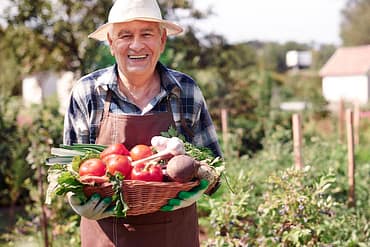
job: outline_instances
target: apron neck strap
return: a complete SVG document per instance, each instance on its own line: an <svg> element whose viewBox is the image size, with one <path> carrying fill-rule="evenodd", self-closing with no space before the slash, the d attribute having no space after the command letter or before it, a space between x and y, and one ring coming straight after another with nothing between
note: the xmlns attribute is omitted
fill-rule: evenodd
<svg viewBox="0 0 370 247"><path fill-rule="evenodd" d="M112 91L109 89L108 89L106 97L104 104L104 110L102 116L102 117L106 117L108 116L111 102L112 95Z"/></svg>
<svg viewBox="0 0 370 247"><path fill-rule="evenodd" d="M172 93L169 93L168 99L167 103L168 101L170 111L172 112L172 110L170 102L171 97L174 96L178 102L178 112L179 110L181 128L185 131L186 135L192 139L193 139L194 135L194 132L192 128L188 127L187 123L186 125L185 117L184 117L182 105L181 98L177 95L171 92Z"/></svg>

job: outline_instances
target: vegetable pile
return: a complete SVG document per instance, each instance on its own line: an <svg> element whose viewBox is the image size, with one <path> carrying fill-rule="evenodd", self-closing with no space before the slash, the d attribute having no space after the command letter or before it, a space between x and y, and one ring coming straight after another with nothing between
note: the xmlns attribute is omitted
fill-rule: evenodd
<svg viewBox="0 0 370 247"><path fill-rule="evenodd" d="M210 189L216 188L219 183L219 178L223 169L223 162L220 157L214 158L211 151L205 148L199 148L178 138L175 131L170 129L168 132L162 133L162 136L156 136L151 139L151 146L139 144L128 150L124 144L118 143L107 146L94 144L84 144L60 145L59 148L52 148L51 151L52 156L46 160L46 164L51 166L48 170L48 180L49 184L45 203L50 204L52 200L55 196L65 196L69 191L73 193L83 201L87 200L89 195L85 195L84 188L87 186L98 186L111 184L113 193L112 200L115 204L114 212L117 217L125 217L128 208L124 200L122 189L122 184L124 180L140 180L150 182L173 182L184 183L204 178L210 182ZM205 194L212 194L211 189Z"/></svg>

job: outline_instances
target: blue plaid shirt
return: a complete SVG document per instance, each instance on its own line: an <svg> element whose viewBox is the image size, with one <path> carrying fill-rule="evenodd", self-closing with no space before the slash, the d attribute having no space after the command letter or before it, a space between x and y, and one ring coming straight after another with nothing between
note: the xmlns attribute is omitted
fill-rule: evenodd
<svg viewBox="0 0 370 247"><path fill-rule="evenodd" d="M97 132L101 119L104 107L105 99L109 88L113 93L110 107L110 111L117 114L143 115L149 113L153 113L167 111L169 101L178 132L184 135L188 141L198 146L204 146L210 148L216 156L221 156L221 151L218 142L217 135L201 91L192 78L182 73L169 69L158 62L157 67L161 80L161 92L142 110L132 103L119 91L117 81L117 65L98 70L83 77L77 82L72 90L68 109L65 116L64 125L64 144L81 143L95 143ZM193 137L189 136L181 126L180 119L179 102L181 102L183 116L187 125L194 133Z"/></svg>

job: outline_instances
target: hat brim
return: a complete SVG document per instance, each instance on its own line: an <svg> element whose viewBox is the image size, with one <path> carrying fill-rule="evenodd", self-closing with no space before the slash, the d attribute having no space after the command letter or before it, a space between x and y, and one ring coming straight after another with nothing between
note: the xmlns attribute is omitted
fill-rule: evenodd
<svg viewBox="0 0 370 247"><path fill-rule="evenodd" d="M161 23L163 26L167 31L167 35L176 35L180 34L183 30L183 28L176 24L172 22L164 20L152 18L135 18L127 20L120 22L116 22L108 23L104 24L96 29L93 33L89 34L88 37L91 38L95 39L99 41L106 41L107 39L107 34L109 31L111 25L115 23L122 23L129 22L137 20L143 21L156 22Z"/></svg>

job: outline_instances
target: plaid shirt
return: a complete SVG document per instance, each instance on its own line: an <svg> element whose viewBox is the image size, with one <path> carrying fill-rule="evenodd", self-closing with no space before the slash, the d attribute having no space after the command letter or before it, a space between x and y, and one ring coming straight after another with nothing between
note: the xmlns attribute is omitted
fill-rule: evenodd
<svg viewBox="0 0 370 247"><path fill-rule="evenodd" d="M153 113L167 111L169 101L178 132L184 135L188 141L198 146L204 146L210 148L216 156L221 156L221 151L219 146L215 129L208 111L206 103L201 91L192 78L182 73L169 69L158 62L157 67L161 80L161 92L142 110L132 103L119 91L117 81L117 65L98 70L83 77L77 82L72 90L69 105L64 122L64 144L81 143L95 143L97 132L101 119L104 107L105 98L109 88L113 93L110 108L111 112L117 114L128 114L143 115L149 113ZM181 100L182 112L183 116L187 125L194 133L193 138L185 133L181 125L180 120L180 112L179 103Z"/></svg>

